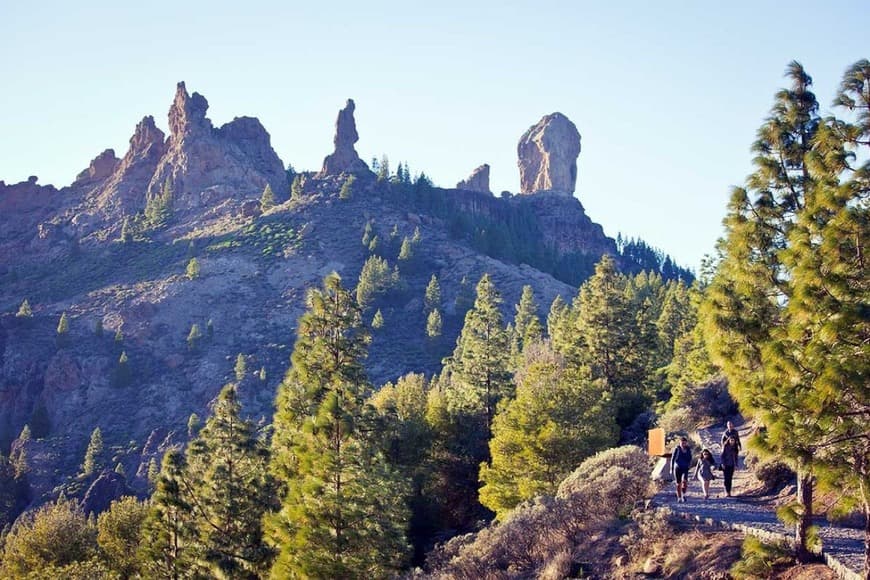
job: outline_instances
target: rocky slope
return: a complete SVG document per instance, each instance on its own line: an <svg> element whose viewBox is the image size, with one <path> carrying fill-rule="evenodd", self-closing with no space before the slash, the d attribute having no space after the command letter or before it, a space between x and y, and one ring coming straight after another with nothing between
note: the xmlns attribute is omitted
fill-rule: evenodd
<svg viewBox="0 0 870 580"><path fill-rule="evenodd" d="M130 488L143 491L148 462L174 442L184 441L189 414L206 415L208 403L231 377L236 356L243 353L249 371L240 388L246 411L268 422L275 390L288 366L296 319L303 312L305 292L331 271L338 271L348 286L354 286L364 262L374 251L399 268L401 283L366 312L367 321L379 307L386 325L375 332L367 367L375 386L410 371L437 373L441 358L451 351L465 311L461 298L488 271L502 294L508 320L525 284L533 286L543 317L557 294L570 301L577 289L530 265L495 259L475 249L466 231L453 227L456 215L490 225L522 217L539 238L532 241L556 255L583 255L593 262L616 247L572 196L541 194L494 198L482 173L462 190L442 190L426 184L378 182L353 149L357 138L351 100L336 122L335 152L326 158L321 172L305 174L303 195L290 201L288 179L263 127L256 119L241 117L215 130L206 116L207 100L180 83L169 113L170 135L166 137L147 116L138 124L123 159L107 149L68 187L38 186L36 178L14 186L0 182L0 416L0 443L4 452L26 423L36 427L33 440L24 443L33 466L30 480L36 502L77 471L91 431L99 425L114 463L122 463ZM119 239L123 220L140 222L144 206L168 186L172 193L171 216L166 227L140 230L126 243ZM434 273L441 282L444 336L435 341L425 339L424 288ZM255 201L269 183L280 203L262 213ZM398 261L400 243L420 231L411 260ZM349 173L358 176L350 199L341 199L339 191ZM361 242L367 223L381 242L373 251ZM551 160L546 171L568 173L574 160ZM70 318L70 333L59 340L55 330L62 312ZM192 280L185 275L185 266L195 256L201 274ZM24 298L33 306L33 318L14 316ZM195 324L203 336L191 345L188 338ZM118 364L123 352L129 360L125 369Z"/></svg>

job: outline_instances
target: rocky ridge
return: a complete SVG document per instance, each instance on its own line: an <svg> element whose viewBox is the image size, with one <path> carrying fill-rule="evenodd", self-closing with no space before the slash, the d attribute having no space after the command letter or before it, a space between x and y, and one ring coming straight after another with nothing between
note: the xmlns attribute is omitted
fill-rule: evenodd
<svg viewBox="0 0 870 580"><path fill-rule="evenodd" d="M17 436L24 424L44 416L48 434L28 442L28 457L39 458L31 483L38 499L77 469L89 433L99 425L108 446L115 448L131 489L142 491L148 462L186 437L185 423L192 412L205 416L209 402L232 376L233 361L241 352L252 369L265 369L265 381L250 375L241 382L240 393L248 414L268 421L275 389L287 367L296 320L304 309L304 293L334 269L352 287L371 251L360 242L368 223L382 242L376 252L400 267L403 285L381 305L386 326L375 333L366 367L375 386L409 371L436 373L460 330L464 313L457 299L487 271L503 295L507 321L526 283L534 287L542 318L557 294L570 302L576 288L530 266L497 259L473 249L469 239L451 231L454 216L471 217L493 226L519 215L535 223L535 235L556 253L585 255L591 261L616 250L614 242L585 213L579 201L562 193L495 198L489 191L486 165L466 184L470 190L445 190L429 186L393 191L394 184L377 182L354 148L358 139L352 99L338 114L334 150L319 173L306 173L301 197L289 201L287 177L265 130L256 118L242 117L215 129L207 116L208 100L179 83L170 111L168 139L148 115L138 124L124 158L118 160L110 149L98 155L70 187L39 186L36 177L17 185L0 184L0 330L0 448ZM173 194L173 217L168 226L124 244L117 237L123 218L136 215L167 183ZM435 346L425 340L422 296L432 273L439 277L443 295L444 335ZM562 185L555 148L550 148L534 182ZM271 184L280 204L263 212L242 212L244 204L257 200L266 184ZM411 262L399 264L396 258L402 240L419 228L422 240ZM56 341L57 318L66 311L72 327L65 345ZM339 190L348 172L361 177L350 199L340 199ZM25 297L35 310L33 319L15 318L14 312ZM133 373L129 382L119 380L118 360L125 353ZM184 275L186 263L196 256L202 272L195 280ZM194 324L202 331L202 341L193 347L185 340Z"/></svg>

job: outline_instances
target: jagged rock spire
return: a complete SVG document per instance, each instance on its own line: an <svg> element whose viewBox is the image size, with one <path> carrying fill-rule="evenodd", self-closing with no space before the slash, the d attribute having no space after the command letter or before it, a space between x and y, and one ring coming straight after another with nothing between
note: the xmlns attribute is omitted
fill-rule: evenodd
<svg viewBox="0 0 870 580"><path fill-rule="evenodd" d="M348 99L345 108L340 110L336 122L336 131L334 139L335 151L324 159L323 167L318 176L337 175L343 173L352 173L357 174L370 172L368 166L361 160L354 147L359 138L356 128L354 116L355 105L353 99Z"/></svg>

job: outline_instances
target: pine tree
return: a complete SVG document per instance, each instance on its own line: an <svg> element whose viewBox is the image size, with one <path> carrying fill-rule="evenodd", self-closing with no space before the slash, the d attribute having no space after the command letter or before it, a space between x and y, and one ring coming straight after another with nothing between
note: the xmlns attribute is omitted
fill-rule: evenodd
<svg viewBox="0 0 870 580"><path fill-rule="evenodd" d="M304 183L302 175L296 175L293 180L291 186L291 199L295 200L299 200L303 197L304 193Z"/></svg>
<svg viewBox="0 0 870 580"><path fill-rule="evenodd" d="M428 338L433 339L441 336L443 325L442 318L438 309L436 308L429 312L427 317L426 332Z"/></svg>
<svg viewBox="0 0 870 580"><path fill-rule="evenodd" d="M387 156L383 155L378 165L377 176L377 182L384 182L388 180L390 176L390 169L389 160Z"/></svg>
<svg viewBox="0 0 870 580"><path fill-rule="evenodd" d="M369 339L362 324L361 312L351 293L342 287L337 273L325 278L323 289L312 289L307 296L308 311L300 318L291 367L278 392L274 423L272 472L287 483L281 509L267 518L268 538L280 551L271 572L273 577L382 577L398 570L407 550L404 533L408 517L405 501L407 484L387 462L372 428L373 411L365 402L370 390L362 365Z"/></svg>
<svg viewBox="0 0 870 580"><path fill-rule="evenodd" d="M124 338L123 333L121 327L119 327L114 335L113 339L115 343L115 344L119 344L123 343Z"/></svg>
<svg viewBox="0 0 870 580"><path fill-rule="evenodd" d="M172 216L172 207L174 194L168 178L167 178L160 193L150 195L146 201L146 206L144 211L146 227L156 229L165 226L170 220Z"/></svg>
<svg viewBox="0 0 870 580"><path fill-rule="evenodd" d="M120 239L122 243L129 243L133 241L133 233L132 226L130 222L129 216L125 216L123 221L121 230L120 235Z"/></svg>
<svg viewBox="0 0 870 580"><path fill-rule="evenodd" d="M870 317L866 316L870 294L865 253L870 231L870 87L870 61L863 59L850 66L843 77L833 105L850 112L851 120L826 119L817 133L809 168L819 185L799 217L793 238L794 252L787 254L786 262L794 272L795 288L786 310L795 323L789 336L792 340L801 339L798 363L789 367L789 378L812 384L813 389L804 406L816 411L815 438L824 451L815 456L815 470L824 486L840 491L845 484L857 490L857 502L863 509L865 521L865 575L870 575L870 435L868 428L870 400L866 379L870 371L866 350L870 335Z"/></svg>
<svg viewBox="0 0 870 580"><path fill-rule="evenodd" d="M362 239L362 245L368 248L370 243L373 236L373 228L372 221L370 220L366 222Z"/></svg>
<svg viewBox="0 0 870 580"><path fill-rule="evenodd" d="M265 211L275 206L276 204L276 200L274 192L271 187L271 185L267 183L263 191L259 201L261 210Z"/></svg>
<svg viewBox="0 0 870 580"><path fill-rule="evenodd" d="M183 493L192 507L194 533L191 540L198 563L217 577L240 578L256 578L265 573L271 553L263 541L261 522L264 512L273 507L274 484L268 473L268 451L250 422L241 418L241 409L235 385L229 384L223 388L213 406L212 414L189 446L186 466L183 472Z"/></svg>
<svg viewBox="0 0 870 580"><path fill-rule="evenodd" d="M29 319L33 317L33 313L30 305L28 300L24 299L21 304L16 314L16 317L19 318Z"/></svg>
<svg viewBox="0 0 870 580"><path fill-rule="evenodd" d="M415 226L414 232L413 232L411 240L412 244L416 245L420 243L422 238L421 233L419 226Z"/></svg>
<svg viewBox="0 0 870 580"><path fill-rule="evenodd" d="M260 381L265 382L267 378L267 374L266 371L265 366L261 366L261 367L257 375Z"/></svg>
<svg viewBox="0 0 870 580"><path fill-rule="evenodd" d="M408 237L404 237L402 243L398 257L398 260L404 262L410 261L413 258L414 254L412 245Z"/></svg>
<svg viewBox="0 0 870 580"><path fill-rule="evenodd" d="M148 482L152 485L156 485L157 482L160 475L160 469L155 458L151 457L148 464L147 474L147 478Z"/></svg>
<svg viewBox="0 0 870 580"><path fill-rule="evenodd" d="M195 535L193 516L193 508L184 496L183 472L185 465L183 455L177 450L170 450L164 456L161 469L156 477L155 490L151 498L150 507L142 527L142 540L138 557L144 577L174 578L186 578L193 575L195 563L195 544L191 543ZM152 470L149 465L149 477Z"/></svg>
<svg viewBox="0 0 870 580"><path fill-rule="evenodd" d="M719 248L722 256L717 273L710 286L704 310L712 353L729 378L729 387L745 413L758 417L767 428L752 441L759 449L788 463L798 474L798 503L789 509L795 523L795 540L800 560L807 557L812 513L813 471L820 417L826 405L813 409L806 404L816 398L813 374L798 370L808 352L806 320L815 307L795 316L793 301L802 299L803 283L813 284L800 264L804 258L795 259L796 251L813 249L800 247L814 238L802 225L817 218L812 216L819 192L808 161L813 155L813 141L819 127L818 104L810 89L812 81L798 62L792 62L786 72L793 85L778 92L770 116L760 129L754 146L756 171L747 179L747 187L734 189L725 221L726 235Z"/></svg>
<svg viewBox="0 0 870 580"><path fill-rule="evenodd" d="M538 308L534 298L532 286L524 285L520 301L515 307L516 311L513 330L512 351L515 359L518 363L518 357L525 347L541 340L543 336L543 329L538 314Z"/></svg>
<svg viewBox="0 0 870 580"><path fill-rule="evenodd" d="M81 468L82 474L87 477L96 471L102 468L103 441L102 436L101 429L97 426L92 432L90 439Z"/></svg>
<svg viewBox="0 0 870 580"><path fill-rule="evenodd" d="M108 510L100 514L97 519L97 542L104 557L111 570L123 578L133 578L137 572L140 565L137 559L137 553L142 540L141 529L148 512L148 505L134 497L127 496L112 502Z"/></svg>
<svg viewBox="0 0 870 580"><path fill-rule="evenodd" d="M340 199L346 200L351 198L354 192L356 180L356 176L350 174L344 182L340 190L339 195Z"/></svg>
<svg viewBox="0 0 870 580"><path fill-rule="evenodd" d="M383 327L384 323L384 319L380 309L378 309L374 315L372 320L371 325L373 329L379 329Z"/></svg>
<svg viewBox="0 0 870 580"><path fill-rule="evenodd" d="M200 276L200 267L196 257L191 257L186 267L185 274L188 279L193 280Z"/></svg>
<svg viewBox="0 0 870 580"><path fill-rule="evenodd" d="M441 288L437 276L433 273L426 288L424 298L424 312L428 313L441 307Z"/></svg>
<svg viewBox="0 0 870 580"><path fill-rule="evenodd" d="M200 341L202 337L202 334L197 323L193 323L190 329L189 333L187 337L188 350L193 351L197 350Z"/></svg>
<svg viewBox="0 0 870 580"><path fill-rule="evenodd" d="M214 335L214 326L213 321L212 319L208 319L206 326L206 334L207 340L211 341L213 339Z"/></svg>
<svg viewBox="0 0 870 580"><path fill-rule="evenodd" d="M237 382L242 382L247 374L247 367L245 358L243 354L239 353L237 356L236 361L234 367L234 374Z"/></svg>
<svg viewBox="0 0 870 580"><path fill-rule="evenodd" d="M484 485L480 490L480 502L496 512L498 518L502 520L508 512L521 502L543 494L554 496L561 481L585 459L597 452L616 444L619 431L614 419L612 404L606 395L603 382L592 380L585 369L567 368L562 357L542 343L531 343L524 352L525 359L519 373L516 398L501 406L493 424L493 436L489 444L492 460L490 465L481 464L480 479Z"/></svg>
<svg viewBox="0 0 870 580"><path fill-rule="evenodd" d="M389 290L395 283L394 277L386 260L378 256L370 256L364 264L360 273L359 279L356 290L356 297L357 301L361 307L366 308L370 306L375 300L379 296Z"/></svg>
<svg viewBox="0 0 870 580"><path fill-rule="evenodd" d="M448 363L452 385L448 393L453 405L464 408L468 411L482 413L487 433L491 433L491 426L496 406L501 399L512 395L512 383L508 365L509 349L508 338L499 306L502 300L489 275L485 274L477 285L474 306L468 312L454 352Z"/></svg>
<svg viewBox="0 0 870 580"><path fill-rule="evenodd" d="M637 313L626 293L627 279L617 272L615 262L612 257L605 255L596 267L595 273L581 288L574 305L573 324L568 340L564 342L564 354L575 364L589 367L594 380L603 379L611 396L616 403L616 417L621 428L630 425L637 415L649 406L651 400L646 385L648 370L646 365L648 352L651 345L643 344L641 340L644 336L651 336L652 332L641 332L637 323ZM560 343L554 341L558 349Z"/></svg>

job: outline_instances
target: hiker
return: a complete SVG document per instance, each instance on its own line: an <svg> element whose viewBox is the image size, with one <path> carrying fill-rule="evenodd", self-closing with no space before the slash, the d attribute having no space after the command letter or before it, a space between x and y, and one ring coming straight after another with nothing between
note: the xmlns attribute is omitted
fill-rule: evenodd
<svg viewBox="0 0 870 580"><path fill-rule="evenodd" d="M710 449L703 449L697 465L695 476L699 481L701 481L705 499L709 499L709 495L710 483L715 477L713 473L713 469L715 466L715 462Z"/></svg>
<svg viewBox="0 0 870 580"><path fill-rule="evenodd" d="M688 483L688 475L692 459L692 454L689 446L687 437L681 437L680 442L673 450L671 458L671 467L676 483L676 490L677 502L685 503L685 495Z"/></svg>
<svg viewBox="0 0 870 580"><path fill-rule="evenodd" d="M726 424L726 429L722 436L721 444L724 448L725 443L728 438L732 438L735 440L738 452L742 449L741 443L738 430L734 427L732 422L728 421Z"/></svg>
<svg viewBox="0 0 870 580"><path fill-rule="evenodd" d="M720 464L723 472L724 485L726 493L726 497L731 497L732 484L734 472L738 461L738 442L733 437L729 437L725 441L721 455L721 460Z"/></svg>

